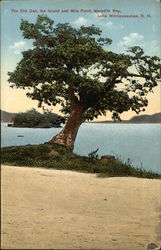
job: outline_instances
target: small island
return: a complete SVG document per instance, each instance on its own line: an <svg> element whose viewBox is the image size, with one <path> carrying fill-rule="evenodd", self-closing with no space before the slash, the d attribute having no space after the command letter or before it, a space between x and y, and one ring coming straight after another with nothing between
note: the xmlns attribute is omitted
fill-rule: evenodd
<svg viewBox="0 0 161 250"><path fill-rule="evenodd" d="M56 128L61 127L61 124L65 123L65 117L63 117L54 113L48 111L43 113L43 114L40 113L34 109L32 109L28 111L15 114L12 118L12 123L9 123L8 126L11 127L20 127L25 128L23 127L34 128L49 128L54 127Z"/></svg>

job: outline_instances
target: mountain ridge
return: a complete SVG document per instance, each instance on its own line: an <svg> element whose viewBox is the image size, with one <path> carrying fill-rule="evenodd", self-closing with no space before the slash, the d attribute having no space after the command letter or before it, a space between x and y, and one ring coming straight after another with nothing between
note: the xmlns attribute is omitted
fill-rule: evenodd
<svg viewBox="0 0 161 250"><path fill-rule="evenodd" d="M151 115L146 115L148 114L142 115L137 115L132 117L131 119L127 120L123 120L120 122L115 122L118 123L161 123L161 112L157 113L155 113ZM7 122L6 123L12 122L13 117L18 113L5 112L7 111L0 110L1 112L1 122L3 123ZM93 123L115 123L112 121L96 121Z"/></svg>
<svg viewBox="0 0 161 250"><path fill-rule="evenodd" d="M121 124L119 123L125 124L123 123L128 124L128 123L131 124L137 124L141 123L139 124L150 123L161 123L161 112L157 113L155 113L151 115L146 115L148 114L142 115L138 115L134 116L128 120L123 120L114 122L114 121L96 121L93 123L116 123Z"/></svg>
<svg viewBox="0 0 161 250"><path fill-rule="evenodd" d="M18 113L13 113L4 111L0 109L1 115L1 122L4 123L8 123L12 122L13 117Z"/></svg>
<svg viewBox="0 0 161 250"><path fill-rule="evenodd" d="M139 124L142 120L142 123L161 123L161 112L158 112L160 113L156 113L151 115L145 115L147 114L143 115L135 116L130 119L129 122L134 123L138 123L139 121Z"/></svg>

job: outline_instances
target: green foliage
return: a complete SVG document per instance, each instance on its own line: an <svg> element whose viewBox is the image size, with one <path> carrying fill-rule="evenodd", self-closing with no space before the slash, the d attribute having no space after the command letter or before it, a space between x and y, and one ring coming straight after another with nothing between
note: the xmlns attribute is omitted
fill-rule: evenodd
<svg viewBox="0 0 161 250"><path fill-rule="evenodd" d="M88 27L81 26L78 30L72 27L67 23L55 25L53 21L46 16L39 15L35 24L22 20L20 28L25 39L32 39L33 43L33 48L23 52L23 58L18 64L14 72L9 72L9 81L13 87L22 88L29 88L30 90L27 94L30 98L38 100L40 106L44 104L52 105L61 104L63 113L68 114L77 105L81 106L84 114L84 120L87 119L91 120L99 115L104 115L108 111L113 112L113 119L119 119L119 114L131 109L137 113L144 111L148 103L146 96L157 85L160 80L160 70L161 66L159 57L154 56L152 57L145 55L143 49L137 46L130 48L126 54L117 54L106 50L107 45L111 44L112 40L101 36L101 30L93 25Z"/></svg>
<svg viewBox="0 0 161 250"><path fill-rule="evenodd" d="M33 128L31 127L38 128L43 128L56 127L60 127L60 124L65 122L65 118L56 114L49 112L44 112L44 114L39 113L39 112L34 109L31 109L31 110L24 112L16 114L13 119L13 126L16 127L28 127Z"/></svg>
<svg viewBox="0 0 161 250"><path fill-rule="evenodd" d="M132 176L144 178L156 178L160 179L161 175L148 171L143 170L145 169L137 169L130 165L130 162L124 163L119 160L114 160L108 163L103 163L98 159L96 158L92 161L87 157L80 156L73 154L71 150L67 150L65 147L58 145L44 144L39 145L33 145L13 147L7 147L1 149L1 162L4 164L19 166L38 167L56 169L64 170L63 169L89 173L94 173L99 174L97 175L101 177L124 176Z"/></svg>

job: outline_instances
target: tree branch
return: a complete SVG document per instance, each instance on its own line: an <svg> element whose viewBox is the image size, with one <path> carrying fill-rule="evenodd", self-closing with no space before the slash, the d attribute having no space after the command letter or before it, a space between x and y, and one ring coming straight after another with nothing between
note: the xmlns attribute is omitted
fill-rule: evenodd
<svg viewBox="0 0 161 250"><path fill-rule="evenodd" d="M74 95L74 88L72 84L69 84L68 90L69 94L69 99L71 103L71 106L74 107L79 104L78 98Z"/></svg>

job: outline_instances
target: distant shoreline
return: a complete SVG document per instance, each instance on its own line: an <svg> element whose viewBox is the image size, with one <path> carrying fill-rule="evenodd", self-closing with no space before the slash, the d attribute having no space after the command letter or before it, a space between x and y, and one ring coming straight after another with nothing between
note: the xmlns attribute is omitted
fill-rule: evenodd
<svg viewBox="0 0 161 250"><path fill-rule="evenodd" d="M161 112L157 113L155 113L151 115L146 115L148 114L142 115L137 115L132 117L131 119L127 120L117 121L115 122L111 120L110 121L106 120L102 121L88 121L85 123L100 123L117 124L161 124ZM10 123L12 122L12 118L17 114L15 113L11 113L4 111L1 110L1 123Z"/></svg>
<svg viewBox="0 0 161 250"><path fill-rule="evenodd" d="M106 124L120 124L118 125L123 124L161 124L160 120L159 122L137 122L123 121L119 122L107 121L95 121L93 122L85 122L88 123L97 123L101 124L99 123Z"/></svg>
<svg viewBox="0 0 161 250"><path fill-rule="evenodd" d="M115 124L119 125L122 124L120 125L131 124L139 124L137 125L142 124L150 124L148 125L153 124L157 124L161 125L161 122L132 122L126 121L128 122L124 121L119 122L107 121L87 121L83 123L98 124L113 124L117 125ZM27 128L27 127L22 127L9 126L7 127L16 128ZM7 124L10 122L5 122L1 121L1 124ZM33 127L34 128L42 128L40 127ZM60 127L54 127L57 128L62 128ZM55 128L53 127L48 127L51 128ZM32 127L28 127L29 128L33 128Z"/></svg>

